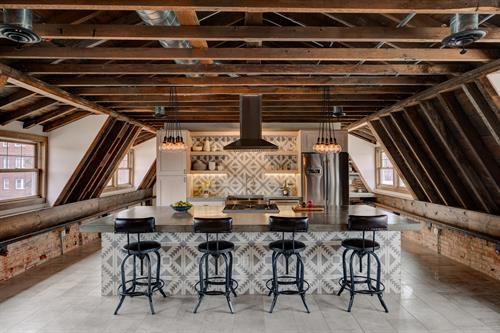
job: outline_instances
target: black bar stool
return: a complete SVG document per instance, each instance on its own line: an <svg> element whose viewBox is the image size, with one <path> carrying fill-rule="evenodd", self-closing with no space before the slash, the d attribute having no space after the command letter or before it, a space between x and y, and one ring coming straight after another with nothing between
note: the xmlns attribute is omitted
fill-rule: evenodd
<svg viewBox="0 0 500 333"><path fill-rule="evenodd" d="M353 304L355 294L360 294L377 295L385 311L388 312L387 307L382 297L385 287L381 280L381 264L378 256L375 251L380 248L380 244L374 240L376 231L387 230L387 215L367 216L361 216L349 215L348 228L352 231L362 231L362 238L356 238L346 239L342 241L342 245L345 249L343 253L342 261L343 265L343 276L339 281L341 288L338 293L339 297L345 288L350 291L350 300L347 312L350 312ZM359 272L362 273L362 260L365 255L367 258L366 276L360 275L355 275L353 267L353 260L356 255L359 259ZM371 278L371 256L375 259L377 266L375 279ZM347 271L347 265L346 256L349 251L352 251L349 260L349 271ZM372 232L372 240L365 238L365 232ZM366 284L366 289L359 289L355 287L359 284Z"/></svg>
<svg viewBox="0 0 500 333"><path fill-rule="evenodd" d="M148 218L116 218L114 226L115 233L126 233L127 237L127 244L122 248L127 254L121 264L121 271L120 300L114 314L117 314L126 296L134 297L139 296L148 296L151 313L155 315L152 299L153 292L159 291L165 298L166 296L163 290L164 281L160 279L160 255L161 243L154 241L141 241L140 237L141 233L151 233L155 231L155 220L152 216ZM133 275L132 279L126 280L125 273L125 264L131 256L133 259ZM152 276L151 260L149 256L150 253L154 253L157 257L156 270L156 277ZM141 272L141 276L137 276L136 258L140 259ZM147 264L147 275L143 276L143 261L145 260ZM137 234L137 242L130 242L130 234Z"/></svg>
<svg viewBox="0 0 500 333"><path fill-rule="evenodd" d="M302 242L295 240L295 233L300 232L307 232L308 228L308 217L284 217L270 216L269 221L270 231L278 232L282 232L282 239L277 241L272 242L268 245L272 251L272 262L273 278L266 281L266 286L269 290L269 296L274 295L271 307L269 312L272 313L276 303L277 299L280 294L293 295L299 294L307 312L310 313L305 298L305 293L309 288L309 284L304 278L304 264L300 252L304 251L306 245ZM278 276L278 271L277 264L280 256L285 257L285 275ZM289 273L290 256L295 256L296 260L296 271L294 276ZM280 285L295 285L297 289L288 289L280 290ZM292 239L285 239L285 233L292 233Z"/></svg>
<svg viewBox="0 0 500 333"><path fill-rule="evenodd" d="M196 233L206 233L206 242L201 243L198 247L198 250L203 253L199 263L199 280L195 286L199 298L193 312L196 313L205 295L225 295L231 313L234 313L230 297L231 292L236 297L236 290L238 283L232 278L233 260L234 243L227 241L219 240L219 233L230 233L232 230L232 218L228 217L222 218L193 218L193 231ZM223 258L225 266L225 275L220 277L218 263L219 257ZM212 256L215 261L214 265L215 273L214 277L209 275L209 260ZM224 286L224 290L208 290L211 285L220 286ZM215 240L210 240L210 234L215 234Z"/></svg>

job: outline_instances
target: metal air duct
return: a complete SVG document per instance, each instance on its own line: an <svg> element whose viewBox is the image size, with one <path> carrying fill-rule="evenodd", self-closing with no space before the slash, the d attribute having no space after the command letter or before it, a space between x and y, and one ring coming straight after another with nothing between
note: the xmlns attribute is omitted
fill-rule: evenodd
<svg viewBox="0 0 500 333"><path fill-rule="evenodd" d="M486 35L486 31L482 30L478 28L479 23L478 22L479 17L478 14L454 14L450 20L450 24L451 34L443 39L442 44L447 47L462 48L461 54L466 53L465 47L473 43L482 38Z"/></svg>
<svg viewBox="0 0 500 333"><path fill-rule="evenodd" d="M32 11L28 9L3 9L3 22L0 26L0 37L5 38L18 43L29 44L41 42L41 38L32 30Z"/></svg>

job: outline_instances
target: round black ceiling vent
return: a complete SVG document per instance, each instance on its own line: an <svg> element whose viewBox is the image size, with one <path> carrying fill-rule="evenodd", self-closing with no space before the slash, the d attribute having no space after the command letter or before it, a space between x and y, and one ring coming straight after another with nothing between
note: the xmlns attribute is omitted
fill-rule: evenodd
<svg viewBox="0 0 500 333"><path fill-rule="evenodd" d="M18 43L26 43L30 44L33 43L37 43L41 41L41 38L35 33L31 30L24 28L20 26L9 24L2 24L0 27L0 36L2 37Z"/></svg>

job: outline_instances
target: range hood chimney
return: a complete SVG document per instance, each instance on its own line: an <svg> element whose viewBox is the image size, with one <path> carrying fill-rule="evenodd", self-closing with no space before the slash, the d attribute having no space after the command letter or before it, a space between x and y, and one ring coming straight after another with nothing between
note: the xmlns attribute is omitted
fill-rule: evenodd
<svg viewBox="0 0 500 333"><path fill-rule="evenodd" d="M240 139L237 140L225 146L224 145L224 150L242 151L261 151L278 150L277 146L267 141L262 139L262 112L261 108L262 102L262 95L240 95Z"/></svg>

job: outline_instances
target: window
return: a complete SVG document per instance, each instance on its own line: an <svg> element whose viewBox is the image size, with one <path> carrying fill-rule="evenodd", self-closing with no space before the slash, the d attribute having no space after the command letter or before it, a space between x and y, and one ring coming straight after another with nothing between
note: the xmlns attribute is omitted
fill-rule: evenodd
<svg viewBox="0 0 500 333"><path fill-rule="evenodd" d="M2 181L0 189L0 210L7 209L44 202L46 178L45 171L45 161L47 145L47 138L35 135L11 132L0 130L0 174ZM12 201L20 201L14 205Z"/></svg>
<svg viewBox="0 0 500 333"><path fill-rule="evenodd" d="M109 181L107 185L106 190L113 190L128 187L133 187L133 151L131 150L125 156L120 163L117 169Z"/></svg>
<svg viewBox="0 0 500 333"><path fill-rule="evenodd" d="M393 166L391 161L386 153L382 149L378 148L376 150L376 187L380 189L403 192L407 192L406 187L402 178L398 175L396 170Z"/></svg>
<svg viewBox="0 0 500 333"><path fill-rule="evenodd" d="M24 183L24 179L20 178L16 178L15 183L15 189L18 190L24 190L25 188Z"/></svg>

